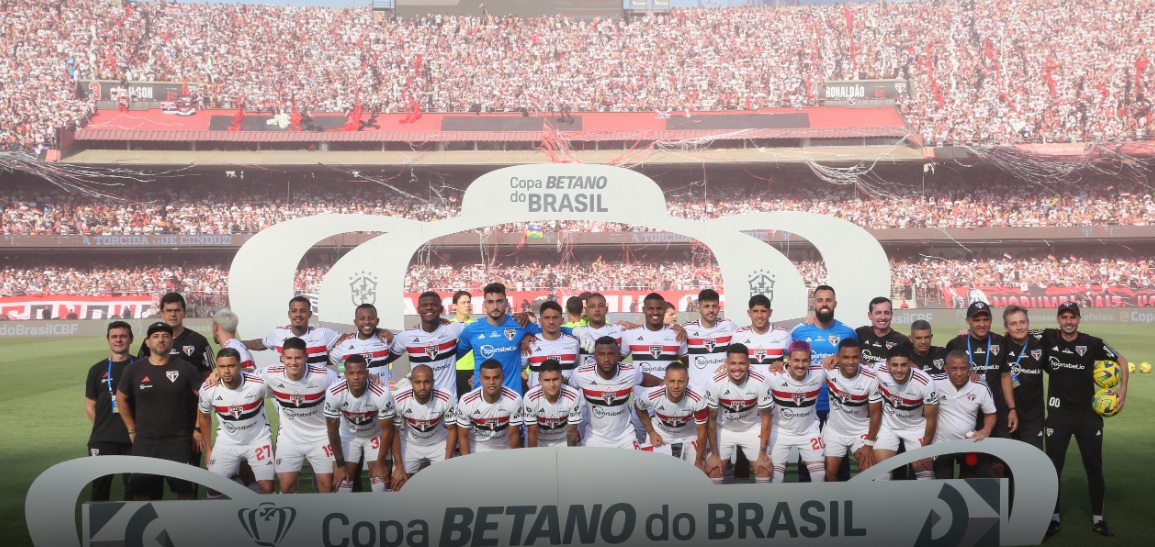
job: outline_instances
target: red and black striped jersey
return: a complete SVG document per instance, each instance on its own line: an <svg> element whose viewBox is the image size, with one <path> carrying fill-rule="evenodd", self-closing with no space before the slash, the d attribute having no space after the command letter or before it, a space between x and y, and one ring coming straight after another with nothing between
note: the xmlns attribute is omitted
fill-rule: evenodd
<svg viewBox="0 0 1155 547"><path fill-rule="evenodd" d="M775 431L790 435L807 435L819 431L819 420L816 409L816 403L820 392L827 379L826 370L819 366L815 365L810 367L805 376L800 380L795 379L788 371L770 375L768 379L769 388L774 401L774 409L773 426Z"/></svg>
<svg viewBox="0 0 1155 547"><path fill-rule="evenodd" d="M375 376L370 376L364 391L359 397L354 395L347 380L341 380L333 384L327 391L324 406L324 414L326 418L340 419L342 437L373 438L381 435L382 431L380 424L381 420L392 420L395 416L395 406L393 398L386 385L381 385Z"/></svg>
<svg viewBox="0 0 1155 547"><path fill-rule="evenodd" d="M284 365L279 364L259 369L258 373L265 381L266 386L279 407L278 433L277 438L278 442L285 441L306 445L310 443L327 442L327 428L323 410L326 390L338 379L336 373L326 367L318 365L306 365L305 375L299 380L290 380Z"/></svg>
<svg viewBox="0 0 1155 547"><path fill-rule="evenodd" d="M503 386L495 402L486 402L482 387L477 388L461 397L457 410L457 425L468 430L470 446L473 452L510 449L510 435L519 435L519 427L523 421L523 405L521 397L511 389Z"/></svg>
<svg viewBox="0 0 1155 547"><path fill-rule="evenodd" d="M666 365L687 355L687 343L677 341L677 333L665 325L661 330L653 331L646 327L632 329L623 333L624 343L628 345L633 364L642 372L651 374L659 378L664 378Z"/></svg>
<svg viewBox="0 0 1155 547"><path fill-rule="evenodd" d="M262 341L267 349L275 349L279 354L283 353L283 346L284 340L294 337L300 338L306 342L307 362L311 364L327 365L329 361L329 352L341 337L342 335L336 331L326 327L310 326L304 335L298 336L293 333L291 326L275 327Z"/></svg>
<svg viewBox="0 0 1155 547"><path fill-rule="evenodd" d="M676 402L669 399L665 385L649 389L647 392L635 396L635 407L641 411L651 413L651 424L667 444L685 439L697 438L697 425L708 423L708 412L705 397L691 389L687 389L680 400Z"/></svg>
<svg viewBox="0 0 1155 547"><path fill-rule="evenodd" d="M863 364L854 378L846 378L837 368L828 372L826 383L828 389L830 404L830 411L824 428L829 428L838 434L846 436L857 436L867 433L869 426L869 403L876 403L881 401L878 389L878 382L875 372Z"/></svg>
<svg viewBox="0 0 1155 547"><path fill-rule="evenodd" d="M449 394L436 389L432 390L429 399L424 404L418 401L410 386L398 391L395 396L396 415L394 419L394 425L399 428L405 442L423 446L429 446L446 442L448 434L448 426L456 424L456 407Z"/></svg>
<svg viewBox="0 0 1155 547"><path fill-rule="evenodd" d="M216 442L239 446L248 446L256 443L269 444L271 437L271 429L265 413L264 400L267 394L265 381L257 374L243 372L240 386L236 389L230 389L222 383L206 384L200 392L199 401L200 412L207 414L215 412L218 418L218 424Z"/></svg>
<svg viewBox="0 0 1155 547"><path fill-rule="evenodd" d="M391 351L395 356L407 355L411 367L418 365L427 365L433 370L434 388L448 394L456 401L458 397L456 379L456 354L458 342L462 331L465 327L464 323L440 324L434 332L426 332L420 325L416 325L395 335Z"/></svg>
<svg viewBox="0 0 1155 547"><path fill-rule="evenodd" d="M925 425L924 405L937 405L939 399L934 382L927 373L911 367L909 377L906 382L898 383L889 372L877 372L880 394L884 410L882 427L892 430L922 432Z"/></svg>

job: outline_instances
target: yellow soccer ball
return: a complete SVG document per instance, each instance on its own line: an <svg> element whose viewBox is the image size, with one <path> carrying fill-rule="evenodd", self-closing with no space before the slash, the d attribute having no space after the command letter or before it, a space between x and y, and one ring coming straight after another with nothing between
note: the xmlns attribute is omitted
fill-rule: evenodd
<svg viewBox="0 0 1155 547"><path fill-rule="evenodd" d="M1118 399L1117 395L1112 391L1104 389L1097 392L1092 399L1092 405L1095 411L1102 416L1107 417L1113 416L1119 412Z"/></svg>
<svg viewBox="0 0 1155 547"><path fill-rule="evenodd" d="M1098 387L1104 389L1111 389L1119 385L1121 378L1121 370L1116 361L1095 361L1095 366L1093 378Z"/></svg>

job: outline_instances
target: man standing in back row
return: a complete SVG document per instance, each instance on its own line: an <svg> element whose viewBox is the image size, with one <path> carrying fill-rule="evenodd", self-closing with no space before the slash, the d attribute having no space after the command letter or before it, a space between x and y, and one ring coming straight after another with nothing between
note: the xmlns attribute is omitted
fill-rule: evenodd
<svg viewBox="0 0 1155 547"><path fill-rule="evenodd" d="M518 395L522 395L521 368L521 342L526 335L539 335L542 329L536 323L530 322L523 326L508 314L508 303L505 286L500 283L490 283L483 288L485 319L468 324L461 332L457 346L456 358L460 359L470 352L474 353L476 359L482 361L494 359L501 363L503 374L503 384ZM472 386L480 386L480 369L475 369Z"/></svg>

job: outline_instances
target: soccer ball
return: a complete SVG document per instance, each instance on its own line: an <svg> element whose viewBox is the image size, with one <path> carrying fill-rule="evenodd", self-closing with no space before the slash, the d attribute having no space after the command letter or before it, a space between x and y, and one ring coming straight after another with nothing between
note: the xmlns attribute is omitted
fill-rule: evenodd
<svg viewBox="0 0 1155 547"><path fill-rule="evenodd" d="M1118 413L1118 396L1112 391L1104 389L1097 392L1092 399L1092 406L1097 413L1105 417L1111 417Z"/></svg>
<svg viewBox="0 0 1155 547"><path fill-rule="evenodd" d="M1135 373L1136 371L1136 366L1134 362L1129 362L1128 367L1129 373Z"/></svg>
<svg viewBox="0 0 1155 547"><path fill-rule="evenodd" d="M1115 387L1120 383L1121 375L1121 371L1118 365L1115 361L1095 361L1094 380L1101 389L1110 389Z"/></svg>
<svg viewBox="0 0 1155 547"><path fill-rule="evenodd" d="M1144 362L1140 364L1139 369L1140 372L1145 374L1151 372L1152 368L1151 364L1147 362Z"/></svg>

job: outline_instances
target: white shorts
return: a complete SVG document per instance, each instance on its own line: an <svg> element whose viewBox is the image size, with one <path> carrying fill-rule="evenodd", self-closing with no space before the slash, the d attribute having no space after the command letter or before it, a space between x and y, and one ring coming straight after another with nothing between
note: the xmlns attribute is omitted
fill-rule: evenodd
<svg viewBox="0 0 1155 547"><path fill-rule="evenodd" d="M683 438L679 439L664 439L663 445L659 447L652 447L652 451L657 454L663 454L677 457L682 460L694 464L698 454L698 444L696 438ZM653 446L648 444L642 446Z"/></svg>
<svg viewBox="0 0 1155 547"><path fill-rule="evenodd" d="M594 437L590 437L586 439L583 445L587 447L603 447L608 448L639 449L640 443L635 439L631 430L631 434L618 439L605 439Z"/></svg>
<svg viewBox="0 0 1155 547"><path fill-rule="evenodd" d="M425 467L445 460L446 442L444 441L431 445L417 445L407 442L402 442L402 452L404 463L406 473L413 474Z"/></svg>
<svg viewBox="0 0 1155 547"><path fill-rule="evenodd" d="M736 447L740 447L748 460L752 462L756 461L759 457L760 443L760 428L755 428L745 431L734 431L720 427L719 438L718 456L723 461L729 461L733 456Z"/></svg>
<svg viewBox="0 0 1155 547"><path fill-rule="evenodd" d="M241 461L247 461L257 481L274 480L275 476L275 469L271 438L255 441L252 445L244 446L233 445L225 443L218 443L213 446L210 460L208 464L208 470L213 473L230 478L238 474Z"/></svg>
<svg viewBox="0 0 1155 547"><path fill-rule="evenodd" d="M773 463L779 465L788 463L788 459L792 448L797 448L800 456L804 463L824 462L823 443L821 432L817 430L810 434L802 435L782 434L776 429L771 432L771 437L768 450Z"/></svg>
<svg viewBox="0 0 1155 547"><path fill-rule="evenodd" d="M905 430L890 430L882 427L879 432L874 448L876 450L898 451L900 439L904 442L905 448L908 452L923 446L922 437L925 431L921 429L917 431Z"/></svg>
<svg viewBox="0 0 1155 547"><path fill-rule="evenodd" d="M329 442L320 442L310 445L296 444L289 441L281 441L276 447L276 473L285 473L300 472L306 459L308 460L314 474L332 474L334 462Z"/></svg>
<svg viewBox="0 0 1155 547"><path fill-rule="evenodd" d="M566 436L562 436L555 439L545 439L540 434L540 428L537 442L539 447L551 448L560 447L568 447L568 440Z"/></svg>
<svg viewBox="0 0 1155 547"><path fill-rule="evenodd" d="M830 428L826 428L822 434L826 457L846 457L848 453L853 454L863 447L866 439L866 433L859 435L845 435L834 431Z"/></svg>
<svg viewBox="0 0 1155 547"><path fill-rule="evenodd" d="M364 457L366 464L377 461L380 450L380 436L368 437L354 437L342 438L342 451L344 458L347 462L358 462Z"/></svg>

